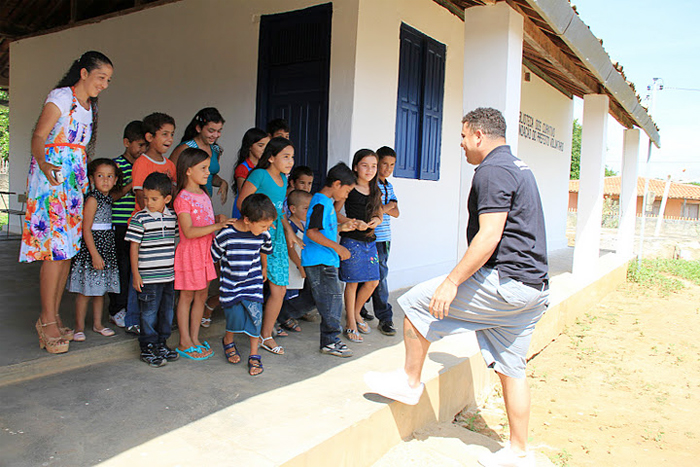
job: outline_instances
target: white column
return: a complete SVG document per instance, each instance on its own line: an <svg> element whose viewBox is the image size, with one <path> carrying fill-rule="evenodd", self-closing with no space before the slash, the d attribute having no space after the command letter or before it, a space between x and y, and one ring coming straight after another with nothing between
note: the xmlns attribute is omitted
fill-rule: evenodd
<svg viewBox="0 0 700 467"><path fill-rule="evenodd" d="M622 166L621 173L621 190L619 203L620 213L620 221L618 230L617 247L616 252L625 257L631 257L634 252L634 245L636 222L637 196L638 161L640 142L640 129L624 129Z"/></svg>
<svg viewBox="0 0 700 467"><path fill-rule="evenodd" d="M504 116L507 125L506 140L517 156L519 114L520 110L521 90L523 18L503 1L494 5L476 6L465 10L463 106L464 114L479 107L490 107L500 110ZM466 249L466 238L464 234L468 219L466 201L469 193L473 169L464 159L460 186L461 192L459 223L460 240L457 258L460 259Z"/></svg>
<svg viewBox="0 0 700 467"><path fill-rule="evenodd" d="M607 95L594 94L584 96L584 102L581 143L580 180L577 214L577 225L572 274L585 277L593 273L598 262L601 228L603 199L605 156L607 137L607 118L609 106L609 99Z"/></svg>
<svg viewBox="0 0 700 467"><path fill-rule="evenodd" d="M472 7L465 10L465 35L464 86L463 101L465 114L478 107L491 107L500 110L506 119L507 127L507 141L517 156L519 114L521 97L522 50L523 34L523 18L503 1L493 5Z"/></svg>

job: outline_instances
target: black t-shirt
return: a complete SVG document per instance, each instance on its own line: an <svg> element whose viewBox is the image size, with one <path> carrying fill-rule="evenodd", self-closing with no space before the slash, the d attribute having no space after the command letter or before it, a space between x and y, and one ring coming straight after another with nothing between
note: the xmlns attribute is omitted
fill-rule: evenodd
<svg viewBox="0 0 700 467"><path fill-rule="evenodd" d="M531 170L524 162L512 155L510 147L504 144L493 150L475 170L468 202L469 220L467 230L467 239L470 243L479 229L478 214L504 212L508 212L503 234L501 240L485 266L496 268L501 277L509 277L526 284L537 285L548 279L545 224L541 201L536 182Z"/></svg>
<svg viewBox="0 0 700 467"><path fill-rule="evenodd" d="M368 211L369 196L361 193L356 189L354 188L349 194L344 204L346 216L351 219L357 219L366 222L370 222L372 215ZM341 237L347 237L359 241L368 242L375 241L376 237L374 233L374 229L367 229L363 231L357 230L340 233Z"/></svg>

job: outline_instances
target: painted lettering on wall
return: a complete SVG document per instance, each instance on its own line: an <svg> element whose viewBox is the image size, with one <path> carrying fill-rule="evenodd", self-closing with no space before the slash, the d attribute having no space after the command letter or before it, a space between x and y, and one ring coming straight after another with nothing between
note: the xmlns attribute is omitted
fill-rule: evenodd
<svg viewBox="0 0 700 467"><path fill-rule="evenodd" d="M556 139L556 128L542 121L520 111L519 128L519 135L524 138L534 141L551 148L563 152L564 148L564 144L563 141Z"/></svg>

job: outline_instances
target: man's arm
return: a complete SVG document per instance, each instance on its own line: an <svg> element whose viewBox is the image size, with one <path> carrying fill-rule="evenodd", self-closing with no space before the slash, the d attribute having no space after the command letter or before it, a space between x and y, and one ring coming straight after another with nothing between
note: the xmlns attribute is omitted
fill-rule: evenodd
<svg viewBox="0 0 700 467"><path fill-rule="evenodd" d="M456 296L458 285L465 281L483 266L491 256L501 240L508 212L499 212L495 213L485 213L479 215L479 230L470 243L464 256L434 293L429 306L430 311L436 318L441 319L448 315L450 305Z"/></svg>

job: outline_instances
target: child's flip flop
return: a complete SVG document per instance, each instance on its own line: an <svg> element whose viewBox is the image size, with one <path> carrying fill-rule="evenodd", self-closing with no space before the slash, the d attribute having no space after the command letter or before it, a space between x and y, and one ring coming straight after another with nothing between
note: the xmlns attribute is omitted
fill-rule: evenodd
<svg viewBox="0 0 700 467"><path fill-rule="evenodd" d="M212 355L204 355L199 347L194 347L194 346L187 349L183 350L176 348L176 352L183 357L194 360L203 360L207 359Z"/></svg>

